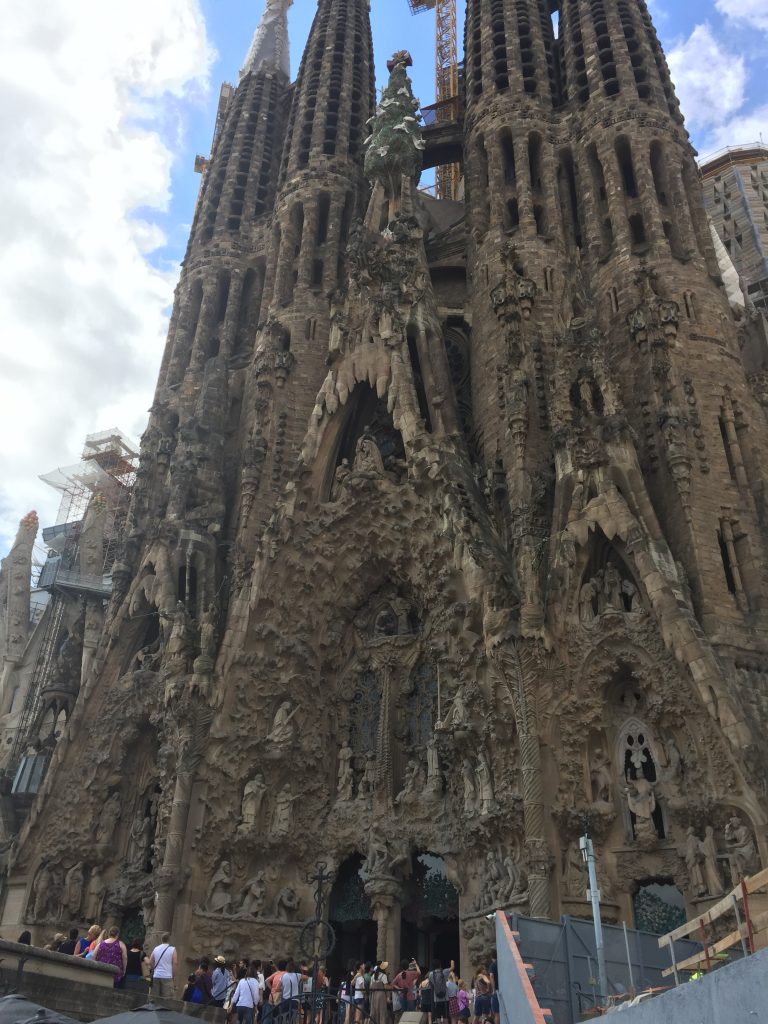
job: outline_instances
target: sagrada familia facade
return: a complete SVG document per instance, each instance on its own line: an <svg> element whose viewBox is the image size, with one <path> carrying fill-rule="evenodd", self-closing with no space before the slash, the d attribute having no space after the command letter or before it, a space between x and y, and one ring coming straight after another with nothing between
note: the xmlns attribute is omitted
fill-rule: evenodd
<svg viewBox="0 0 768 1024"><path fill-rule="evenodd" d="M204 175L109 601L38 794L6 853L2 934L96 920L172 933L184 953L297 951L315 909L311 876L322 861L331 880L321 911L335 928L338 953L387 957L448 952L469 969L493 941L488 915L500 907L543 918L590 913L578 840L587 827L596 845L604 919L651 928L648 908L689 915L768 862L768 621L766 614L768 396L763 325L727 278L727 257L713 245L694 159L668 69L644 0L467 0L461 117L422 129L404 51L391 58L389 83L377 103L368 0L320 0L296 83L289 81L287 0L269 1ZM423 166L461 164L463 199L440 200L417 190Z"/></svg>

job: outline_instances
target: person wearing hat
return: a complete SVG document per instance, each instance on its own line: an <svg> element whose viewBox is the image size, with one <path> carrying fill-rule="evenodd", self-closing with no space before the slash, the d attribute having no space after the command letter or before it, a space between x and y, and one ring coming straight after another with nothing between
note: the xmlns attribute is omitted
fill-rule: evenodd
<svg viewBox="0 0 768 1024"><path fill-rule="evenodd" d="M223 1007L231 988L234 989L234 979L227 967L227 963L225 957L219 955L214 958L215 966L212 975L212 997L209 1005L222 1008Z"/></svg>
<svg viewBox="0 0 768 1024"><path fill-rule="evenodd" d="M370 1016L373 1024L389 1024L391 1017L391 1006L388 976L389 965L388 961L382 961L374 967L371 978L370 991Z"/></svg>

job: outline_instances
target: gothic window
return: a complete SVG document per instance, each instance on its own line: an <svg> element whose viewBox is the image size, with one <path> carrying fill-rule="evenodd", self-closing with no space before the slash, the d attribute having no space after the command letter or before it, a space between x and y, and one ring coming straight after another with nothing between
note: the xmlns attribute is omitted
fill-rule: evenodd
<svg viewBox="0 0 768 1024"><path fill-rule="evenodd" d="M408 747L414 750L424 750L433 736L436 710L437 690L435 667L428 663L423 663L416 668L412 680L413 689L409 698L407 716Z"/></svg>
<svg viewBox="0 0 768 1024"><path fill-rule="evenodd" d="M350 744L355 754L362 755L375 751L378 731L381 700L379 683L375 671L367 670L360 675L352 700L350 711Z"/></svg>

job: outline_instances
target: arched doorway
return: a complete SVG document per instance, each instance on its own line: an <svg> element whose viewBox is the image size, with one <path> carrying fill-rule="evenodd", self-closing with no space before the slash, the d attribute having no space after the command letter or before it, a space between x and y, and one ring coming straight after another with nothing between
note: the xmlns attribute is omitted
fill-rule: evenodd
<svg viewBox="0 0 768 1024"><path fill-rule="evenodd" d="M358 962L375 962L377 945L377 926L372 917L370 902L364 888L363 857L357 854L344 861L340 867L330 895L329 908L329 921L336 934L336 943L327 965L333 986L342 980L351 960Z"/></svg>
<svg viewBox="0 0 768 1024"><path fill-rule="evenodd" d="M428 968L434 959L439 959L444 967L454 960L458 971L460 947L459 928L459 903L457 890L448 878L447 866L442 857L429 853L415 854L412 860L412 869L402 910L401 939L401 957L405 959L415 957L423 969Z"/></svg>

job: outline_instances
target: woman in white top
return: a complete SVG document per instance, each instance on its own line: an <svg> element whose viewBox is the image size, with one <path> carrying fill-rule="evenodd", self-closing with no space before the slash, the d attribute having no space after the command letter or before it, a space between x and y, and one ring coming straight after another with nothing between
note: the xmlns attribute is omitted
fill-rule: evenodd
<svg viewBox="0 0 768 1024"><path fill-rule="evenodd" d="M232 998L232 1006L237 1009L238 1024L253 1024L255 1011L259 1004L260 990L258 980L252 976L252 972L241 968L238 974L238 982Z"/></svg>

